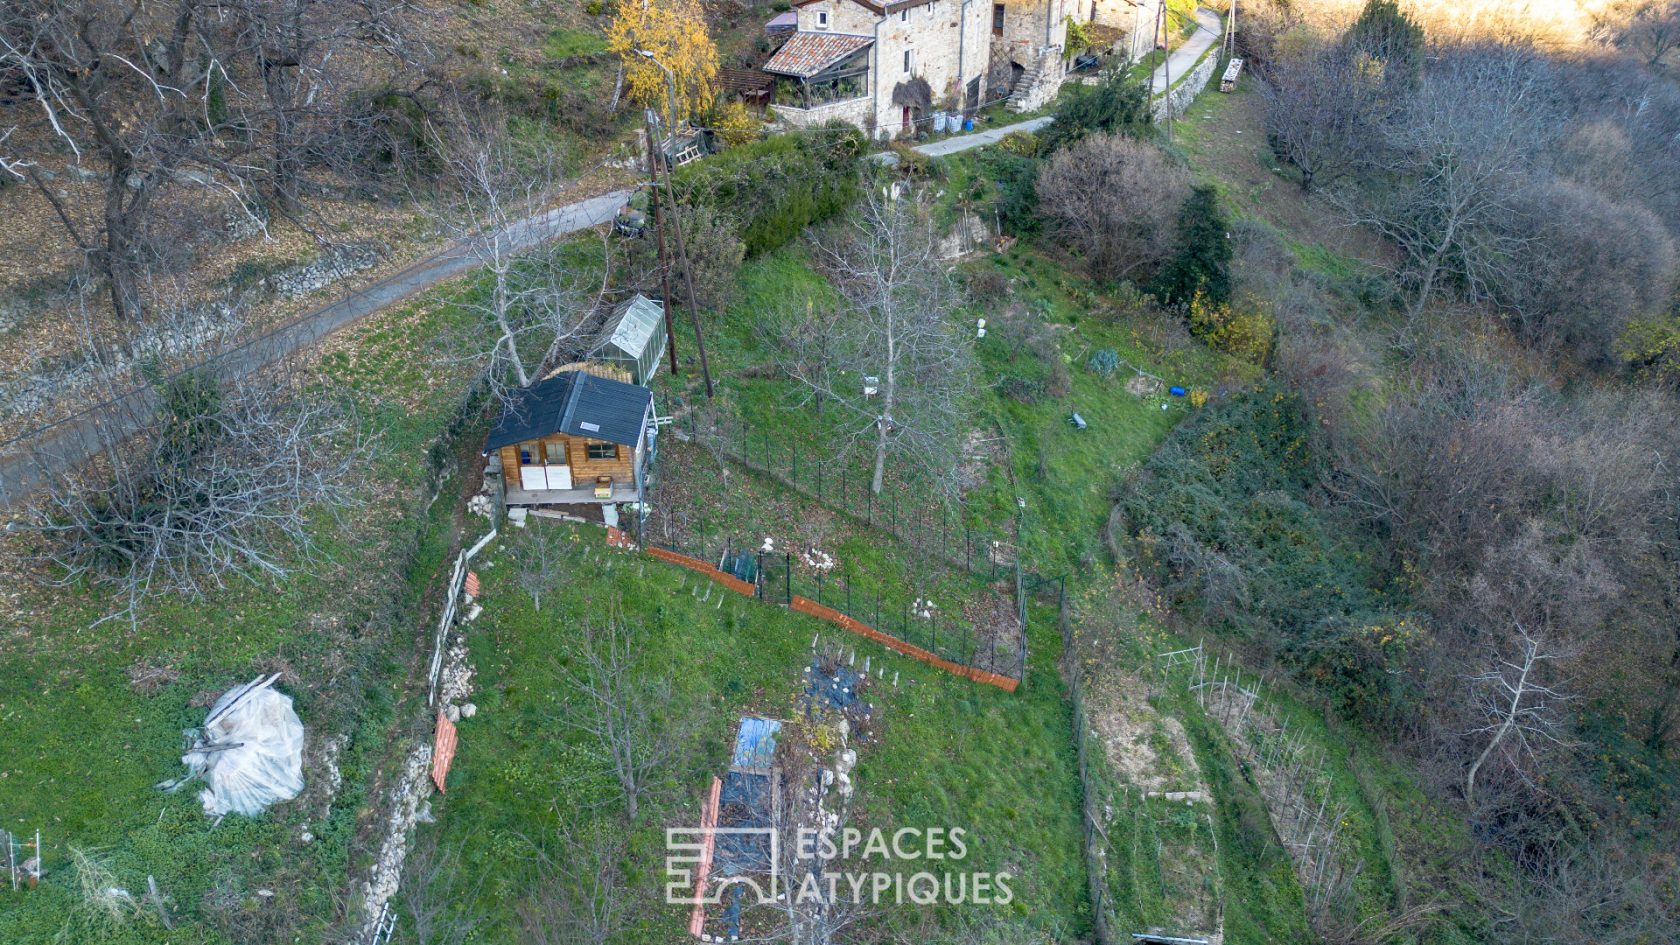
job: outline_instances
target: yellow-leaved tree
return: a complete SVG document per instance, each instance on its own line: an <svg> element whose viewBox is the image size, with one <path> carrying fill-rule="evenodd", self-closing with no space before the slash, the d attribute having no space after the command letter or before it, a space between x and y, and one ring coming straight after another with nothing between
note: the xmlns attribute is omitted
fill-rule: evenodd
<svg viewBox="0 0 1680 945"><path fill-rule="evenodd" d="M626 92L631 100L653 108L662 117L667 110L666 75L661 68L638 51L648 51L671 72L675 80L677 121L703 112L711 105L718 68L716 47L710 38L700 0L620 0L607 33L609 49L622 59Z"/></svg>

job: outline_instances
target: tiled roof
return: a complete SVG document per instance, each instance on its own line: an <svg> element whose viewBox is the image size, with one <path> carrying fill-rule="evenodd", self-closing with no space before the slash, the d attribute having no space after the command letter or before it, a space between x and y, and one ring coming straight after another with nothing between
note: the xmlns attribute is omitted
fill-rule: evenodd
<svg viewBox="0 0 1680 945"><path fill-rule="evenodd" d="M847 57L871 45L873 41L871 37L834 33L798 32L793 35L762 68L767 72L808 78Z"/></svg>

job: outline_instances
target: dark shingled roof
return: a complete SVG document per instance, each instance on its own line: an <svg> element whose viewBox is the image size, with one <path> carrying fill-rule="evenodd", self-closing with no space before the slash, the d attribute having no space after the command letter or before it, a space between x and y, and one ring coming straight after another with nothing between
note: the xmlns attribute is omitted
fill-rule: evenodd
<svg viewBox="0 0 1680 945"><path fill-rule="evenodd" d="M558 433L631 446L637 445L652 395L648 388L577 371L566 371L519 391L502 413L487 439L483 452L487 454L502 447Z"/></svg>

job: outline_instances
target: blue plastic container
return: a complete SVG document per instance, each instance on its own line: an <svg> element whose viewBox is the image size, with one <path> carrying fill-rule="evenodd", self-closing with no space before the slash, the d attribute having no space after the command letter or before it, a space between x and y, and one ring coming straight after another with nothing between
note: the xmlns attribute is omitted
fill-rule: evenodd
<svg viewBox="0 0 1680 945"><path fill-rule="evenodd" d="M973 118L968 118L964 120L963 129L965 131L972 132L974 128Z"/></svg>
<svg viewBox="0 0 1680 945"><path fill-rule="evenodd" d="M1172 386L1168 389L1170 394L1175 397L1186 397L1187 391L1184 387L1178 386Z"/></svg>

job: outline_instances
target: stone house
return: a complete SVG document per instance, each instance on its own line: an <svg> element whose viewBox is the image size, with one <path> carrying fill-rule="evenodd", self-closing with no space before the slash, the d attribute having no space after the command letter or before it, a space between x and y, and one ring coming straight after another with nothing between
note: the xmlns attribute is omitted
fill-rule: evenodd
<svg viewBox="0 0 1680 945"><path fill-rule="evenodd" d="M879 3L868 0L797 0L798 29L761 69L778 77L773 104L780 119L803 127L841 119L881 138L909 132L936 111L972 111L984 102L990 35L980 0L901 0Z"/></svg>
<svg viewBox="0 0 1680 945"><path fill-rule="evenodd" d="M1096 52L1112 52L1131 62L1145 56L1155 44L1157 14L1165 0L1005 0L992 3L993 70L1010 69L1010 107L1019 111L1035 111L1053 98L1067 77L1069 66L1066 55L1068 22L1098 24L1120 37Z"/></svg>
<svg viewBox="0 0 1680 945"><path fill-rule="evenodd" d="M1068 73L1064 54L1068 21L1097 22L1123 35L1115 50L1130 60L1146 53L1153 43L1156 9L1163 0L1003 0L796 0L797 29L761 69L776 78L772 103L780 119L801 127L841 120L882 138L909 133L936 111L970 113L1006 95L1011 108L1022 112L1037 109L1053 98Z"/></svg>

